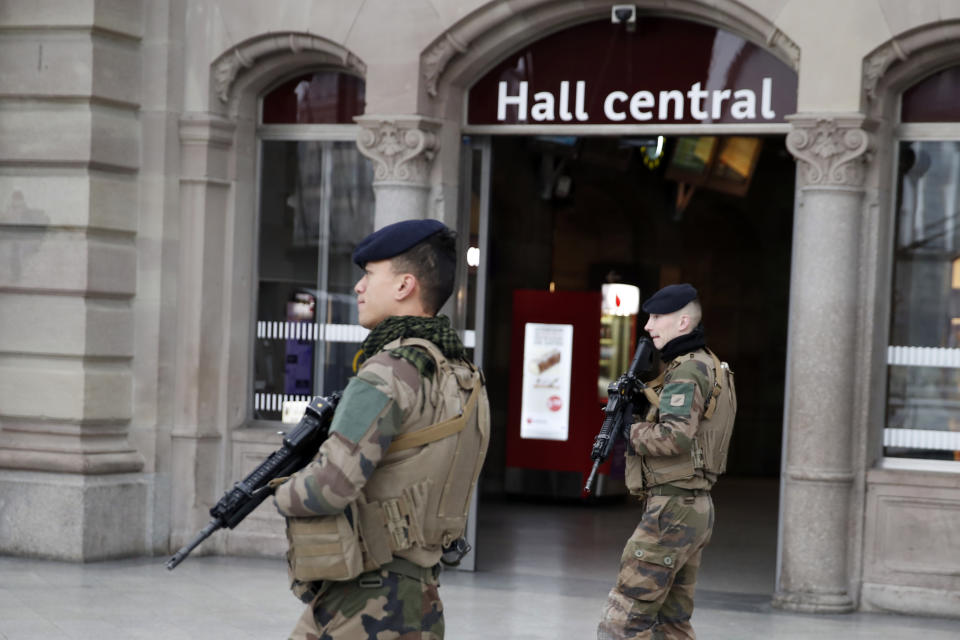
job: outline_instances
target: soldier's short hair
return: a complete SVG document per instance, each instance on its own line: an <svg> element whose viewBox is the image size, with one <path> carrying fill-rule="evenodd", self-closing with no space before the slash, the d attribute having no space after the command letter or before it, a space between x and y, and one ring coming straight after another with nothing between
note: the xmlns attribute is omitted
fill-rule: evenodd
<svg viewBox="0 0 960 640"><path fill-rule="evenodd" d="M421 300L425 311L434 316L453 293L456 268L456 233L445 227L401 254L394 256L391 260L395 272L409 273L415 276L421 289Z"/></svg>
<svg viewBox="0 0 960 640"><path fill-rule="evenodd" d="M694 328L698 326L702 321L702 307L698 299L694 299L680 310L691 318L691 326Z"/></svg>

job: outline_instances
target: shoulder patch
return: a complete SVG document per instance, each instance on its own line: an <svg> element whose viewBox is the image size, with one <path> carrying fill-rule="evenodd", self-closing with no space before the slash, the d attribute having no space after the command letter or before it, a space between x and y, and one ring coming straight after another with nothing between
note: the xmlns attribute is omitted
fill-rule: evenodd
<svg viewBox="0 0 960 640"><path fill-rule="evenodd" d="M660 395L660 411L661 415L671 415L686 416L690 415L694 394L695 385L690 382L676 382L666 384Z"/></svg>
<svg viewBox="0 0 960 640"><path fill-rule="evenodd" d="M357 444L373 423L390 400L390 398L368 382L360 378L355 377L350 380L336 409L330 430L339 434L352 443Z"/></svg>

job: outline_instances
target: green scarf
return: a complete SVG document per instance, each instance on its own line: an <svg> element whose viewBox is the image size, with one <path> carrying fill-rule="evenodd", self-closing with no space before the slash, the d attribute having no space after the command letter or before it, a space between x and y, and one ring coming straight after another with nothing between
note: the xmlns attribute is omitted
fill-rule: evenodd
<svg viewBox="0 0 960 640"><path fill-rule="evenodd" d="M361 346L364 359L368 359L381 351L385 345L399 338L419 338L428 340L436 345L446 358L467 360L467 352L458 335L451 327L447 316L426 317L410 316L391 316L376 326L369 334ZM422 376L429 377L435 372L436 363L424 350L411 346L404 346L389 351L395 357L405 359L415 366Z"/></svg>

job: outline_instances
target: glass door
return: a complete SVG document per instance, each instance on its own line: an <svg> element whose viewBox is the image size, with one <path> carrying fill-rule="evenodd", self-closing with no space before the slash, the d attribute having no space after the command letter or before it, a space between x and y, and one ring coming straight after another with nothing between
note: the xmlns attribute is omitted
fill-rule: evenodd
<svg viewBox="0 0 960 640"><path fill-rule="evenodd" d="M491 149L489 137L463 136L461 148L459 225L461 241L460 245L466 261L466 273L456 294L457 315L463 319L465 345L472 350L472 358L477 367L483 367L487 268ZM459 568L470 571L475 570L477 553L476 529L477 507L477 492L473 493L466 533L467 541L475 549L463 558Z"/></svg>

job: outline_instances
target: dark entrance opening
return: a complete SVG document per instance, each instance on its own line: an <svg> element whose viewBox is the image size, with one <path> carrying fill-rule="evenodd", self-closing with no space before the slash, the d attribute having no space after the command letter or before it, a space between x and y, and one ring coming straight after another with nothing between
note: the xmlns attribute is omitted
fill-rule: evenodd
<svg viewBox="0 0 960 640"><path fill-rule="evenodd" d="M700 292L708 343L736 372L739 408L728 465L728 476L775 476L780 472L795 167L781 136L762 137L749 185L738 193L685 183L670 161L678 144L690 146L691 138L665 137L660 160L652 159L649 140L612 137L493 136L484 366L488 379L494 429L484 473L486 494L502 492L505 469L505 440L511 359L521 357L522 346L511 344L511 299L516 289L599 291L603 283L614 280L638 286L644 299L666 283L692 282ZM595 433L600 424L570 425ZM641 329L647 317L641 312L637 322Z"/></svg>

